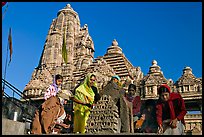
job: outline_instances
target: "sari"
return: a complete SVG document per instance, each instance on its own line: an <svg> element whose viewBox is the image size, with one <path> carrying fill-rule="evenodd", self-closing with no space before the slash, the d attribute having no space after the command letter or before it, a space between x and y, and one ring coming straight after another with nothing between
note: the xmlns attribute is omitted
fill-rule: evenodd
<svg viewBox="0 0 204 137"><path fill-rule="evenodd" d="M74 102L74 127L73 132L75 133L79 132L81 133L85 133L86 122L87 122L90 112L91 108L85 105L79 104ZM88 103L92 105L94 102L95 93L89 85L90 79L93 74L91 73L89 73L81 84L77 89L76 87L74 98L81 101L85 103ZM97 88L96 82L94 82L93 86Z"/></svg>

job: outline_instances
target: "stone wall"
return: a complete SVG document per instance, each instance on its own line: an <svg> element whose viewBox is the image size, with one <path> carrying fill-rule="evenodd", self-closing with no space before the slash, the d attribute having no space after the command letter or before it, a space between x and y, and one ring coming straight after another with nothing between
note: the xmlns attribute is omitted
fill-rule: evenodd
<svg viewBox="0 0 204 137"><path fill-rule="evenodd" d="M3 118L2 121L2 135L24 135L25 133L25 123L20 122L7 119Z"/></svg>

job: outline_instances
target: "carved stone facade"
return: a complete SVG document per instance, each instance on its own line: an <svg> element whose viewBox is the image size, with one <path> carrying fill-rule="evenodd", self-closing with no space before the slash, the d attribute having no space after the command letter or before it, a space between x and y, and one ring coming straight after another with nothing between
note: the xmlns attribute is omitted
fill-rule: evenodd
<svg viewBox="0 0 204 137"><path fill-rule="evenodd" d="M132 108L132 104L128 102L127 102L125 98L119 98L119 106L116 105L118 105L114 100L113 96L104 94L97 103L94 108L95 109L92 109L89 117L87 122L86 131L88 133L100 134L105 133L103 134L116 133L134 133L133 123ZM109 89L112 90L114 89Z"/></svg>
<svg viewBox="0 0 204 137"><path fill-rule="evenodd" d="M189 94L193 94L193 93L197 94L201 93L202 95L202 80L201 78L197 78L193 75L192 70L190 67L185 67L183 70L183 74L178 80L175 84L175 85L178 90L178 92L184 95L185 93L185 95Z"/></svg>
<svg viewBox="0 0 204 137"><path fill-rule="evenodd" d="M107 64L103 58L98 58L94 59L94 53L95 51L93 41L88 31L88 26L86 23L81 29L78 13L73 10L71 6L68 3L65 8L59 11L56 18L52 21L45 43L43 51L40 59L39 64L35 69L32 75L30 82L25 86L24 93L31 98L42 99L44 93L47 88L52 82L53 76L60 73L63 77L63 83L62 89L70 90L72 91L81 81L88 72L96 72L98 79L99 86L101 87L109 80L111 76L115 74L114 69ZM63 37L66 36L66 47L67 51L68 63L65 63L62 57L62 51ZM44 72L47 74L43 77Z"/></svg>
<svg viewBox="0 0 204 137"><path fill-rule="evenodd" d="M109 47L108 48L106 53L103 57L103 58L107 63L108 64L112 67L116 74L117 75L121 78L121 81L126 89L127 89L128 85L134 81L139 81L143 76L143 74L140 68L141 67L134 67L130 62L125 56L122 51L122 50L119 46L117 41L114 39L111 46Z"/></svg>
<svg viewBox="0 0 204 137"><path fill-rule="evenodd" d="M63 75L63 80L62 89L72 91L83 79L86 74L90 72L95 72L97 76L97 80L99 87L100 92L113 75L119 75L124 86L125 91L130 83L137 84L137 92L139 92L143 100L150 99L158 99L157 89L159 85L164 84L168 84L171 88L173 92L179 92L183 97L185 102L196 102L200 109L202 109L202 78L197 78L193 75L191 67L184 67L183 74L174 84L173 80L165 78L163 73L156 60L153 60L148 72L147 75L144 75L139 66L135 67L132 65L130 61L126 58L118 44L118 43L115 39L112 41L112 45L107 48L107 51L104 56L100 56L94 59L94 42L89 34L88 25L86 24L81 28L79 17L77 12L73 10L69 3L64 8L58 11L57 16L52 22L49 29L44 46L42 54L40 59L39 64L34 70L32 74L31 79L25 88L23 92L29 97L36 100L42 100L45 92L47 88L53 81L54 75L59 74ZM63 39L64 35L66 38L66 45L68 62L66 64L62 57L62 51Z"/></svg>
<svg viewBox="0 0 204 137"><path fill-rule="evenodd" d="M87 121L86 132L89 133L95 133L93 134L102 133L120 133L120 124L118 107L116 106L114 101L112 100L111 96L105 95L103 95L100 100L99 100L94 108L95 109L92 109L89 117Z"/></svg>
<svg viewBox="0 0 204 137"><path fill-rule="evenodd" d="M145 98L153 98L158 97L157 90L158 87L162 84L166 84L170 85L171 84L171 80L167 80L164 76L162 70L161 72L160 66L157 65L157 61L155 60L152 61L152 65L149 69L149 71L147 75L143 77L140 81L140 83L137 83L135 84L140 86L139 89L140 92L142 97Z"/></svg>
<svg viewBox="0 0 204 137"><path fill-rule="evenodd" d="M202 135L202 114L188 114L184 117L185 119L186 126L185 130L187 134L198 135Z"/></svg>

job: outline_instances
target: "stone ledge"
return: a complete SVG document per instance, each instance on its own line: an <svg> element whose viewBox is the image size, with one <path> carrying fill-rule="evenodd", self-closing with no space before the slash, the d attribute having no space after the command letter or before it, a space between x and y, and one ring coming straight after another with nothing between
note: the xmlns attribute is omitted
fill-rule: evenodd
<svg viewBox="0 0 204 137"><path fill-rule="evenodd" d="M25 133L25 123L19 122L20 121L15 121L3 118L2 119L2 135L24 135Z"/></svg>

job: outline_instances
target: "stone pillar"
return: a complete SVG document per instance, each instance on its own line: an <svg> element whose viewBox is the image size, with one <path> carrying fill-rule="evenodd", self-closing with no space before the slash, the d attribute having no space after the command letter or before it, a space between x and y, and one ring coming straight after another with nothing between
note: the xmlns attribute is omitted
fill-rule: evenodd
<svg viewBox="0 0 204 137"><path fill-rule="evenodd" d="M186 123L185 130L190 130L191 128L191 124L190 123Z"/></svg>
<svg viewBox="0 0 204 137"><path fill-rule="evenodd" d="M153 96L156 97L157 95L157 86L155 84L153 87Z"/></svg>
<svg viewBox="0 0 204 137"><path fill-rule="evenodd" d="M147 94L148 90L147 86L146 85L145 88L145 96L149 95Z"/></svg>

